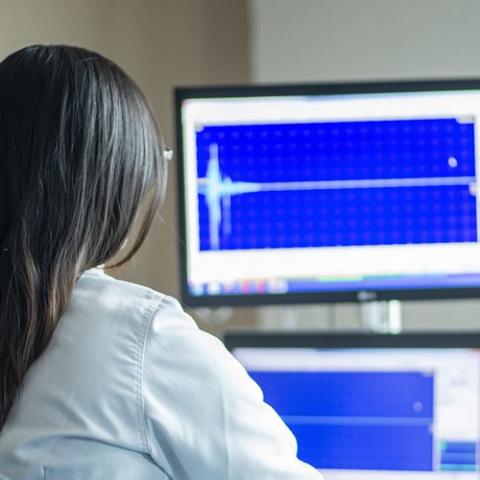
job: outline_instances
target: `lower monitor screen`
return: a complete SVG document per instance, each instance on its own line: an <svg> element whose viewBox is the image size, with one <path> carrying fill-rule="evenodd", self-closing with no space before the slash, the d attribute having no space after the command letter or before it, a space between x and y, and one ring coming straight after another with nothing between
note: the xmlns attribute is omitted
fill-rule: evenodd
<svg viewBox="0 0 480 480"><path fill-rule="evenodd" d="M233 353L264 391L265 399L280 415L297 438L300 458L319 469L328 480L471 480L480 478L480 351L465 349L374 349L337 350L257 348L236 348Z"/></svg>

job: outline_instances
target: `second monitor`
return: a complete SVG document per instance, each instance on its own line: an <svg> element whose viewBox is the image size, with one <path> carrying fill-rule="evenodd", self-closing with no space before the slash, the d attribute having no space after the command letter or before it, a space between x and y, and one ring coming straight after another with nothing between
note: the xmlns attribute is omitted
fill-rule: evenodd
<svg viewBox="0 0 480 480"><path fill-rule="evenodd" d="M327 480L473 480L480 476L480 339L479 335L441 334L414 334L394 336L298 334L250 334L232 333L226 336L226 344L262 389L267 403L275 409L297 437L299 458L321 470Z"/></svg>

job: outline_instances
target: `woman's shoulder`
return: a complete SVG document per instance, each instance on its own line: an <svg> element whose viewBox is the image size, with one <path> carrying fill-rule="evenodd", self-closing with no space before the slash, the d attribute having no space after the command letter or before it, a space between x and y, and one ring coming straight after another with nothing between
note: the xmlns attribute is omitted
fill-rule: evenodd
<svg viewBox="0 0 480 480"><path fill-rule="evenodd" d="M165 318L165 322L178 322L195 326L195 322L189 316L185 314L179 302L172 297L142 285L112 277L99 268L95 268L84 272L78 282L71 301L71 310L77 312L94 311L96 317L114 317L118 324L123 318L132 326L136 325L136 320L142 324L149 323L156 317L161 316Z"/></svg>

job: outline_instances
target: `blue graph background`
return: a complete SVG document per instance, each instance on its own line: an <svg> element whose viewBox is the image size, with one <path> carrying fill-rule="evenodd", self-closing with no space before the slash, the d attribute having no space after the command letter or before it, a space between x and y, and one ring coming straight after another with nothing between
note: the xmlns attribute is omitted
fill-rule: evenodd
<svg viewBox="0 0 480 480"><path fill-rule="evenodd" d="M250 375L262 388L266 400L284 419L297 438L300 458L320 469L419 471L434 471L434 442L432 430L434 419L434 376L417 372L293 372L249 371Z"/></svg>
<svg viewBox="0 0 480 480"><path fill-rule="evenodd" d="M415 178L475 177L474 123L445 118L439 119L281 124L206 126L196 132L198 178L206 178L211 144L217 145L219 165L222 177L237 182L254 182L258 183ZM231 228L226 235L221 218L218 248L222 250L274 248L286 248L464 242L477 241L476 199L468 184L453 185L338 189L328 190L260 191L231 196ZM199 194L200 250L212 250L209 221L209 206L205 195Z"/></svg>

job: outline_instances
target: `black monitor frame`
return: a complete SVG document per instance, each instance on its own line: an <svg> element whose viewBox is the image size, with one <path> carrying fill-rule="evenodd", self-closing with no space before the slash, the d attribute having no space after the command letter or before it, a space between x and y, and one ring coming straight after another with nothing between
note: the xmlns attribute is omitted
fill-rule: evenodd
<svg viewBox="0 0 480 480"><path fill-rule="evenodd" d="M357 290L278 294L220 295L195 296L190 293L187 280L186 209L184 194L185 189L184 154L184 143L182 127L181 108L184 101L190 99L277 96L295 95L299 96L314 95L318 96L325 95L418 92L468 90L480 90L480 79L456 79L454 80L419 80L378 82L313 84L281 85L190 87L179 87L175 89L175 112L177 159L177 193L179 228L180 287L182 301L187 305L193 307L247 306L266 305L328 303L397 300L410 300L480 298L480 287L439 288L385 289L362 291Z"/></svg>
<svg viewBox="0 0 480 480"><path fill-rule="evenodd" d="M224 343L228 350L232 351L238 348L298 348L331 349L422 349L453 349L457 348L480 349L480 331L464 332L451 332L435 333L429 332L407 333L398 335L365 333L335 333L312 331L314 332L261 332L229 331L224 334Z"/></svg>

